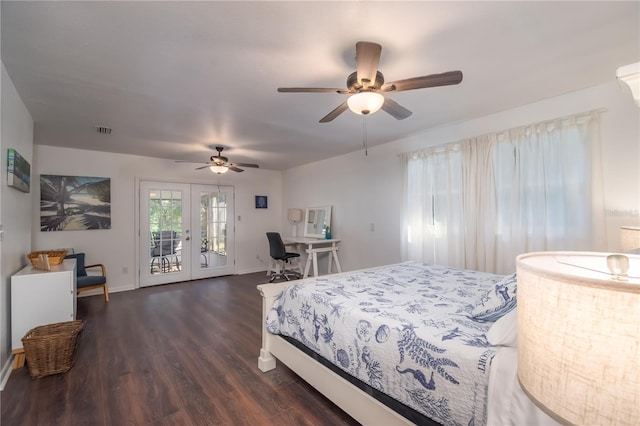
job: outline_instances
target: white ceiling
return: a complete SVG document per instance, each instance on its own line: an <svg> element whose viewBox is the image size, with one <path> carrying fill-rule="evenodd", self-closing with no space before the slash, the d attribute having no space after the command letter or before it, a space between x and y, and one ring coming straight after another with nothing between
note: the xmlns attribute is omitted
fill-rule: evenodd
<svg viewBox="0 0 640 426"><path fill-rule="evenodd" d="M35 123L35 143L193 161L207 161L215 145L224 145L231 161L258 163L265 169L282 169L362 149L363 118L347 111L330 123L321 124L317 121L346 99L341 94L276 93L277 87L346 87L346 76L355 70L355 43L360 40L373 41L383 45L380 70L388 81L460 69L465 75L461 85L407 91L388 95L414 114L402 122L381 111L366 118L369 147L398 139L432 126L470 119L613 80L616 68L640 60L640 2L283 2L269 1L247 2L15 2L1 1L2 60ZM96 134L97 124L113 128L111 136Z"/></svg>

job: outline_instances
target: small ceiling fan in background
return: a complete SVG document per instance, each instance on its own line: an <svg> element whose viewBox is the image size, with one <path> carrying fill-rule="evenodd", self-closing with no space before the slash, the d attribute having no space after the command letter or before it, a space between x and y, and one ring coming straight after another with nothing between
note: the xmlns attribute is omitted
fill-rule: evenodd
<svg viewBox="0 0 640 426"><path fill-rule="evenodd" d="M454 71L394 81L385 84L383 75L378 69L381 52L381 45L372 42L360 41L356 43L356 71L349 75L347 79L347 89L331 88L306 88L300 87L278 88L278 92L299 93L336 93L350 95L348 99L320 120L320 123L330 122L346 110L351 109L354 113L364 115L371 114L381 109L385 111L400 121L410 116L412 112L384 95L384 94L416 89L459 84L462 80L463 76L461 71Z"/></svg>
<svg viewBox="0 0 640 426"><path fill-rule="evenodd" d="M225 173L229 170L232 170L236 172L243 172L244 170L238 167L259 168L259 165L255 164L245 163L230 163L228 158L221 155L224 147L220 146L214 147L219 154L211 156L209 162L203 162L204 166L198 167L195 170L203 169L208 167L213 173L220 174ZM194 162L182 160L174 160L177 162L181 162L194 163Z"/></svg>

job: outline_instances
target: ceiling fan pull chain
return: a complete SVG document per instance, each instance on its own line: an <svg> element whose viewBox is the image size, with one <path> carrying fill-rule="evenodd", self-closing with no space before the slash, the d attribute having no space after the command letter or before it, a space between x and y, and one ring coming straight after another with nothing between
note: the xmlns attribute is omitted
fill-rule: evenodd
<svg viewBox="0 0 640 426"><path fill-rule="evenodd" d="M366 121L366 116L363 115L362 119L363 121L363 147L365 151L365 156L368 156L367 137L367 131L366 124L365 119Z"/></svg>

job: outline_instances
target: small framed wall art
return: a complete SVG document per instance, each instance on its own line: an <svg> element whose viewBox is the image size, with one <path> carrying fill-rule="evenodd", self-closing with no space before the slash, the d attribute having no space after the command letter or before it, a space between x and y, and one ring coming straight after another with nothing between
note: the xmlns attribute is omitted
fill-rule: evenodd
<svg viewBox="0 0 640 426"><path fill-rule="evenodd" d="M26 193L30 192L30 165L15 149L11 148L8 151L7 161L8 159L8 169L7 182L8 186L15 188Z"/></svg>
<svg viewBox="0 0 640 426"><path fill-rule="evenodd" d="M264 195L256 195L255 198L255 208L258 209L267 209L268 207L268 197Z"/></svg>

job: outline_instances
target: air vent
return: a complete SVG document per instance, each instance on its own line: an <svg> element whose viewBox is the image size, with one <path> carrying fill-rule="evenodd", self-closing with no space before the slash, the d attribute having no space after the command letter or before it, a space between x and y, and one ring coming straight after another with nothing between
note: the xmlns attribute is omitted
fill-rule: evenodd
<svg viewBox="0 0 640 426"><path fill-rule="evenodd" d="M111 128L103 126L97 126L96 129L99 134L103 134L107 135L111 134L112 130Z"/></svg>

